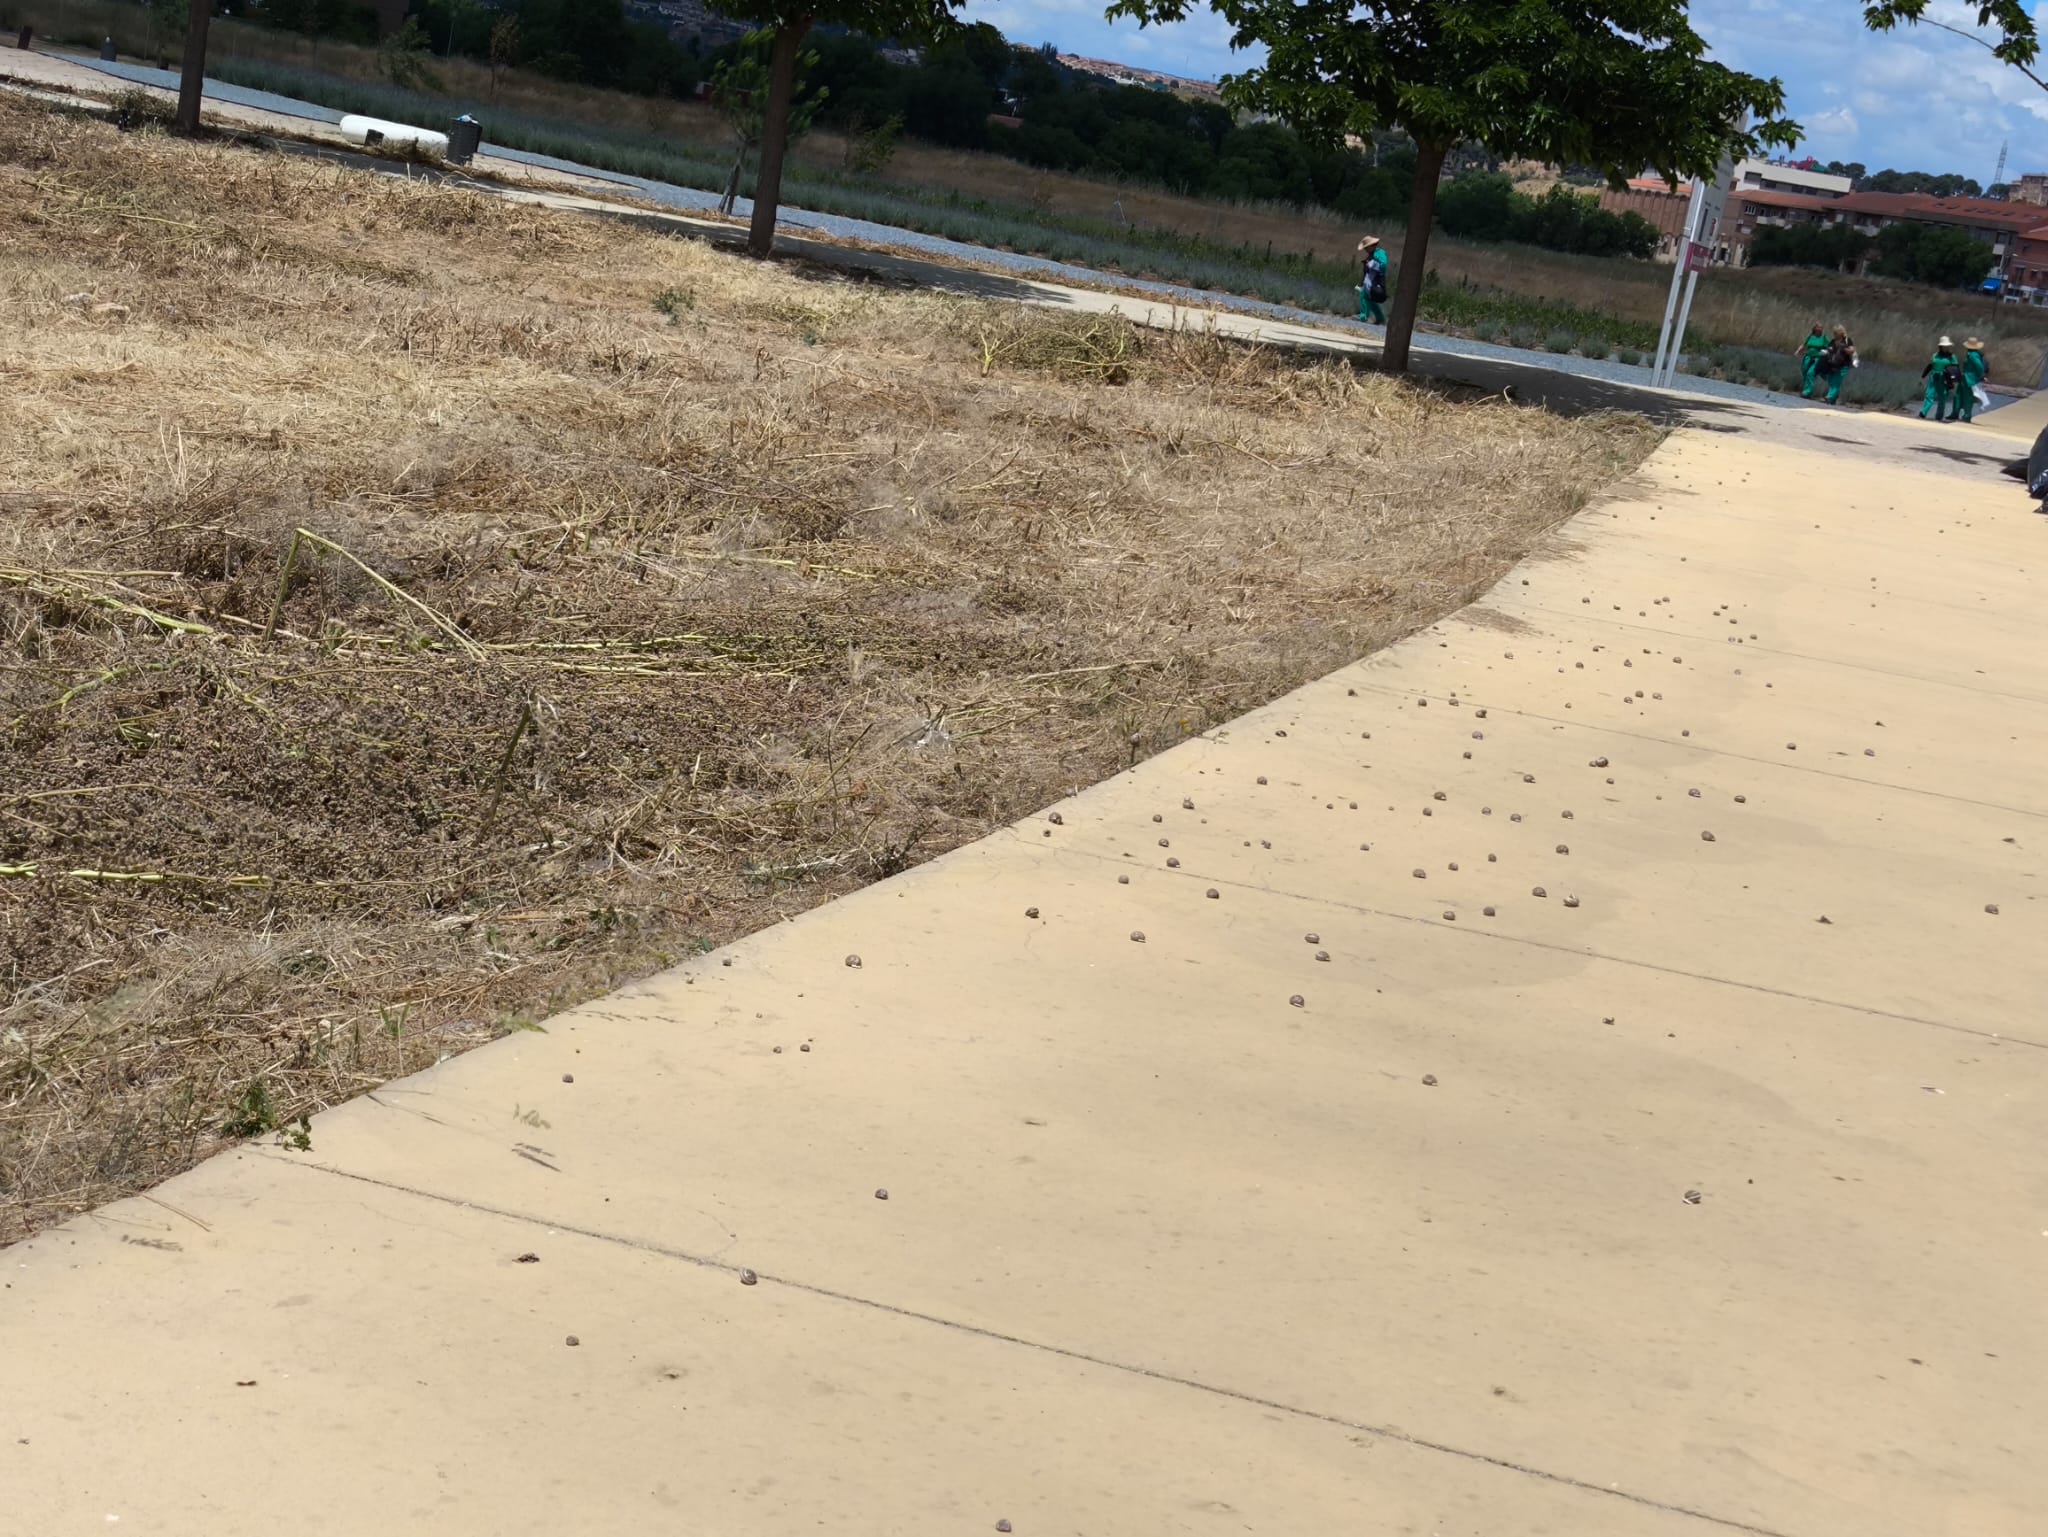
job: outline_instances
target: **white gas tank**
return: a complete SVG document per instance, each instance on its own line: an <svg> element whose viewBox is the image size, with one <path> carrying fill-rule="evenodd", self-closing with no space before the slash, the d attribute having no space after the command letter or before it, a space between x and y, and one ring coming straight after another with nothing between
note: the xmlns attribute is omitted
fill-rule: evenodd
<svg viewBox="0 0 2048 1537"><path fill-rule="evenodd" d="M338 126L344 136L353 143L394 147L412 144L425 153L445 158L449 148L449 137L442 132L359 115L347 115L342 118Z"/></svg>

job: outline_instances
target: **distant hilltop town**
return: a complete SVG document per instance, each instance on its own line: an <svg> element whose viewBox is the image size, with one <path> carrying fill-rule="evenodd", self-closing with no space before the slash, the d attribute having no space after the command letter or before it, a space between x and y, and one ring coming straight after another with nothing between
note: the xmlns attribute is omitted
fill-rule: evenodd
<svg viewBox="0 0 2048 1537"><path fill-rule="evenodd" d="M1060 65L1076 72L1095 76L1115 84L1148 86L1177 93L1194 94L1213 98L1221 95L1217 82L1192 79L1146 68L1066 53L1059 53L1054 56Z"/></svg>
<svg viewBox="0 0 2048 1537"><path fill-rule="evenodd" d="M649 21L666 28L672 36L683 42L693 38L708 48L715 48L743 37L750 29L748 24L732 20L699 0L627 0L625 7L627 14L637 20Z"/></svg>

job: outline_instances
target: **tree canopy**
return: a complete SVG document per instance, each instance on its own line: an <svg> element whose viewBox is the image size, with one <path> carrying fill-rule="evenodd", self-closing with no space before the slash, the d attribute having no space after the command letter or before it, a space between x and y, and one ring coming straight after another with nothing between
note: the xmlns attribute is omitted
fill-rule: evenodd
<svg viewBox="0 0 2048 1537"><path fill-rule="evenodd" d="M1871 243L1870 238L1851 224L1827 225L1804 223L1789 226L1767 225L1758 228L1748 248L1747 261L1750 266L1800 266L1839 270L1863 259Z"/></svg>
<svg viewBox="0 0 2048 1537"><path fill-rule="evenodd" d="M1887 169L1858 178L1855 190L1885 193L1920 193L1938 197L1981 196L1984 189L1976 179L1956 173L1937 174Z"/></svg>
<svg viewBox="0 0 2048 1537"><path fill-rule="evenodd" d="M1710 62L1680 0L1205 0L1233 28L1233 48L1264 47L1265 61L1223 82L1233 103L1279 117L1311 140L1329 143L1389 126L1404 129L1418 145L1417 179L1382 366L1404 370L1422 281L1437 178L1452 145L1475 140L1497 155L1595 167L1615 186L1648 168L1674 178L1713 174L1720 156L1797 143L1797 126L1782 119L1783 85ZM1150 23L1184 19L1198 0L1115 0L1108 12Z"/></svg>
<svg viewBox="0 0 2048 1537"><path fill-rule="evenodd" d="M1872 269L1881 275L1946 288L1977 286L1998 263L1994 247L1971 236L1967 231L1943 226L1901 222L1883 227L1875 238L1876 257Z"/></svg>

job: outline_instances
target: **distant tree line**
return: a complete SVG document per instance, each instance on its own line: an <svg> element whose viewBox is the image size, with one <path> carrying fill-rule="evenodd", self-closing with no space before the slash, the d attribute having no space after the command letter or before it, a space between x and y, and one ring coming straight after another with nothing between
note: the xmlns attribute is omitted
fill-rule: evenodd
<svg viewBox="0 0 2048 1537"><path fill-rule="evenodd" d="M478 0L417 0L401 37L385 40L386 49L416 47L420 53L473 58L498 70L513 66L559 80L654 96L688 97L708 74L711 61L673 39L665 27L628 18L622 0L508 0L497 6ZM314 38L370 45L379 43L376 10L358 0L258 0L246 14L249 20Z"/></svg>
<svg viewBox="0 0 2048 1537"><path fill-rule="evenodd" d="M652 96L688 97L709 74L710 60L675 40L664 26L628 18L621 0L509 0L495 7L478 0L416 0L413 11L434 54L466 56L493 64L494 68L517 67L559 80ZM301 3L334 3L330 0L297 0Z"/></svg>
<svg viewBox="0 0 2048 1537"><path fill-rule="evenodd" d="M1538 197L1519 192L1505 174L1475 172L1448 181L1438 191L1436 221L1448 234L1478 241L1515 241L1574 254L1647 258L1657 253L1660 238L1658 228L1634 212L1617 213L1600 207L1596 196L1577 192L1559 183Z"/></svg>
<svg viewBox="0 0 2048 1537"><path fill-rule="evenodd" d="M1018 49L987 23L960 27L913 65L893 64L870 40L849 34L818 39L820 62L810 79L828 90L827 124L843 128L901 120L907 133L933 144L998 153L1049 170L1149 182L1190 195L1323 206L1357 217L1397 217L1407 206L1413 180L1413 148L1399 139L1375 148L1314 149L1283 124L1241 123L1219 102L1193 100L1151 87L1113 84L1059 65L1051 49Z"/></svg>
<svg viewBox="0 0 2048 1537"><path fill-rule="evenodd" d="M1853 190L1886 193L1918 193L1941 197L1977 197L1985 195L1985 189L1977 180L1955 173L1933 173L1888 169L1870 173L1864 163L1833 160L1824 163L1814 160L1806 163L1809 167L1830 175L1845 176L1851 180Z"/></svg>

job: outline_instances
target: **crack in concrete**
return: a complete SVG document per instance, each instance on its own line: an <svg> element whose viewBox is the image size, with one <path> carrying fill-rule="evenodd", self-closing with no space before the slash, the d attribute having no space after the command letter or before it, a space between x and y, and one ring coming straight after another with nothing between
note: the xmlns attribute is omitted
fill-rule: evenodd
<svg viewBox="0 0 2048 1537"><path fill-rule="evenodd" d="M1514 1473L1754 1537L1791 1537L1784 1531L1609 1485L1605 1485L1482 1451L1188 1377L919 1310L764 1271L751 1271L761 1284L781 1285L797 1292L1120 1373L1126 1374ZM739 1277L744 1267L712 1256L390 1181L325 1164L282 1158L264 1153L266 1159L526 1225L542 1227Z"/></svg>
<svg viewBox="0 0 2048 1537"><path fill-rule="evenodd" d="M2048 698L1988 688L1827 657L1747 642L1741 648L1744 654L1762 654L1808 662L1931 687L1947 688L2028 705L2048 705ZM1600 622L1662 638L1668 645L1677 642L1724 648L1725 638L1688 631L1665 630L1608 616L1599 616ZM1529 603L1525 611L1545 615L1568 623L1585 616ZM1957 605L1931 605L1959 612L1969 612ZM1443 623L1467 617L1463 610Z"/></svg>
<svg viewBox="0 0 2048 1537"><path fill-rule="evenodd" d="M1679 750L1842 781L1865 788L1931 798L2002 813L2038 819L2048 818L2048 810L2023 808L1925 788L1843 774L1807 765L1700 745L1691 739L1679 739L1576 719L1544 715L1477 699L1461 693L1460 701L1503 716L1609 734ZM1362 681L1350 686L1396 698L1412 697L1426 691Z"/></svg>
<svg viewBox="0 0 2048 1537"><path fill-rule="evenodd" d="M1169 878L1203 882L1365 916L1426 927L1435 932L1467 938L1527 946L1579 958L1622 965L1897 1022L1942 1030L1999 1043L2048 1050L2048 1042L1796 991L1535 938L1449 924L1423 916L1380 909L1321 894L1311 894L1183 868L1149 871ZM1078 848L1059 851L1129 871L1132 867L1127 860ZM1016 828L1003 831L1024 843Z"/></svg>

